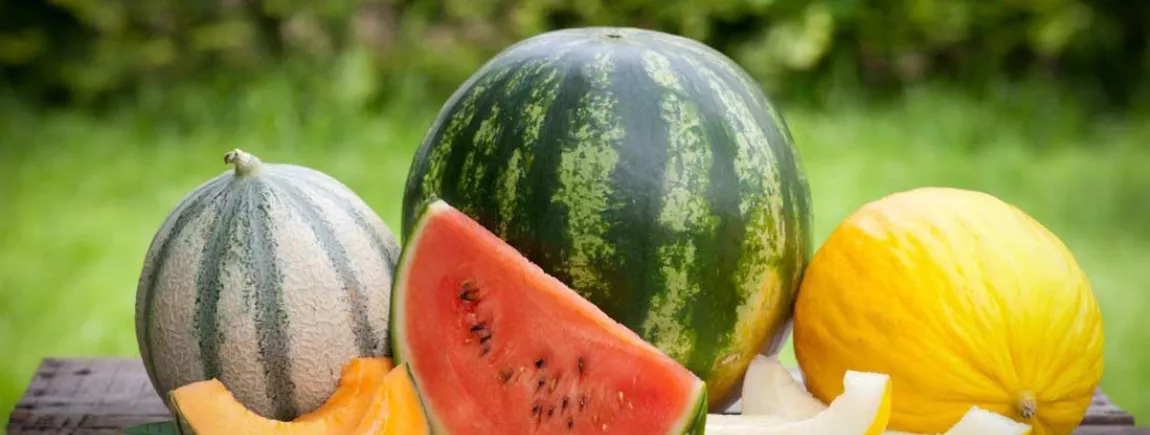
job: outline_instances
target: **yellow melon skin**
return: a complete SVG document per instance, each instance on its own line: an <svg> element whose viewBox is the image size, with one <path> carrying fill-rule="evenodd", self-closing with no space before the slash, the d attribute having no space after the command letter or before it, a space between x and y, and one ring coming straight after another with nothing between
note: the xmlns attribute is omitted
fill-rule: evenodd
<svg viewBox="0 0 1150 435"><path fill-rule="evenodd" d="M810 393L826 403L843 392L842 375L848 370L890 373L893 390L890 430L918 433L943 433L956 423L973 405L1033 425L1034 435L1069 434L1082 420L1103 371L1103 332L1099 309L1087 278L1065 245L1056 236L1019 209L985 193L949 188L921 188L897 193L864 205L840 224L817 251L801 283L794 315L794 349Z"/></svg>

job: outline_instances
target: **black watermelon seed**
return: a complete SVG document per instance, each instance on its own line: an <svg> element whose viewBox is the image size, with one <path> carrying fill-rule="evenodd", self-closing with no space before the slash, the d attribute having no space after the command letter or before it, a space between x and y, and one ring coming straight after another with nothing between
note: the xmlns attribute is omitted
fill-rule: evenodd
<svg viewBox="0 0 1150 435"><path fill-rule="evenodd" d="M470 280L464 280L461 284L461 291L458 297L462 300L469 301L474 301L477 292L475 287Z"/></svg>

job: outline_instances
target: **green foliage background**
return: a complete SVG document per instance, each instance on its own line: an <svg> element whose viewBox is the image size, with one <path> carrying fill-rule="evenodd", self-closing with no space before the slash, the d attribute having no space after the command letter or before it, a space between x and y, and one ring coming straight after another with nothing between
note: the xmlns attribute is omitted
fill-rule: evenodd
<svg viewBox="0 0 1150 435"><path fill-rule="evenodd" d="M376 79L356 91L366 98L386 93L383 84L418 76L418 85L435 92L448 92L492 54L515 41L553 28L592 25L625 25L659 29L701 40L732 56L775 94L816 92L832 85L864 83L869 87L897 85L938 76L980 86L1008 75L1042 72L1103 94L1108 101L1125 102L1142 89L1138 79L1147 70L1150 3L1115 0L1007 0L995 2L972 0L449 0L332 0L321 2L290 0L69 0L31 1L7 0L0 4L0 65L5 65L4 75L20 82L22 91L53 97L73 97L85 101L148 82L162 84L207 75L235 79L256 70L284 67L283 58L304 70L341 60L366 64Z"/></svg>
<svg viewBox="0 0 1150 435"><path fill-rule="evenodd" d="M192 187L224 170L221 155L240 146L267 160L303 164L332 174L358 193L396 230L403 182L417 144L446 96L491 55L516 41L549 29L588 25L628 25L658 29L698 39L728 54L759 80L784 111L812 185L817 243L857 206L892 192L930 184L982 189L1021 207L1062 237L1090 276L1103 311L1107 339L1104 390L1141 420L1150 419L1150 348L1149 297L1144 290L1150 275L1150 97L1144 79L1150 59L1150 3L1115 0L678 0L326 0L0 0L0 347L7 355L0 367L0 424L24 390L39 361L46 356L137 355L132 312L142 255L161 220Z"/></svg>

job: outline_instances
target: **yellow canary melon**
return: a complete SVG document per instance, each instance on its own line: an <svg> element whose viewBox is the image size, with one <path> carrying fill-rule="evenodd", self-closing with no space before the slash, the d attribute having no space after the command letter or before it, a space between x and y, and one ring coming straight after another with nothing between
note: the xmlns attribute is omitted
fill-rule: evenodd
<svg viewBox="0 0 1150 435"><path fill-rule="evenodd" d="M808 418L794 419L794 413L788 416L767 414L758 415L745 413L740 415L708 414L705 431L706 435L807 435L811 434L830 435L882 435L888 424L891 406L891 392L890 377L886 374L847 371L841 380L845 387L844 391L824 408Z"/></svg>
<svg viewBox="0 0 1150 435"><path fill-rule="evenodd" d="M1035 435L1068 434L1082 421L1103 371L1103 330L1099 309L1088 280L1067 247L1054 234L1022 210L987 193L954 188L924 187L890 195L865 205L844 220L817 251L802 280L794 312L793 346L809 392L824 403L843 393L842 375L850 370L890 374L894 397L889 429L915 433L943 433L975 406L1030 425Z"/></svg>

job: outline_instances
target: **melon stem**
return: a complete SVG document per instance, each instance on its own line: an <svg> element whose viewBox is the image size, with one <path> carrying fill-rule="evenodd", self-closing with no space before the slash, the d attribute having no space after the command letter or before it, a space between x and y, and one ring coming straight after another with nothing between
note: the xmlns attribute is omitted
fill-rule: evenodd
<svg viewBox="0 0 1150 435"><path fill-rule="evenodd" d="M233 164L235 167L235 175L240 177L250 175L256 172L262 163L258 157L243 151L237 148L225 154L224 161L227 164Z"/></svg>
<svg viewBox="0 0 1150 435"><path fill-rule="evenodd" d="M1037 405L1035 396L1033 392L1028 390L1019 392L1016 405L1015 405L1019 413L1023 418L1028 420L1034 417L1037 411Z"/></svg>

